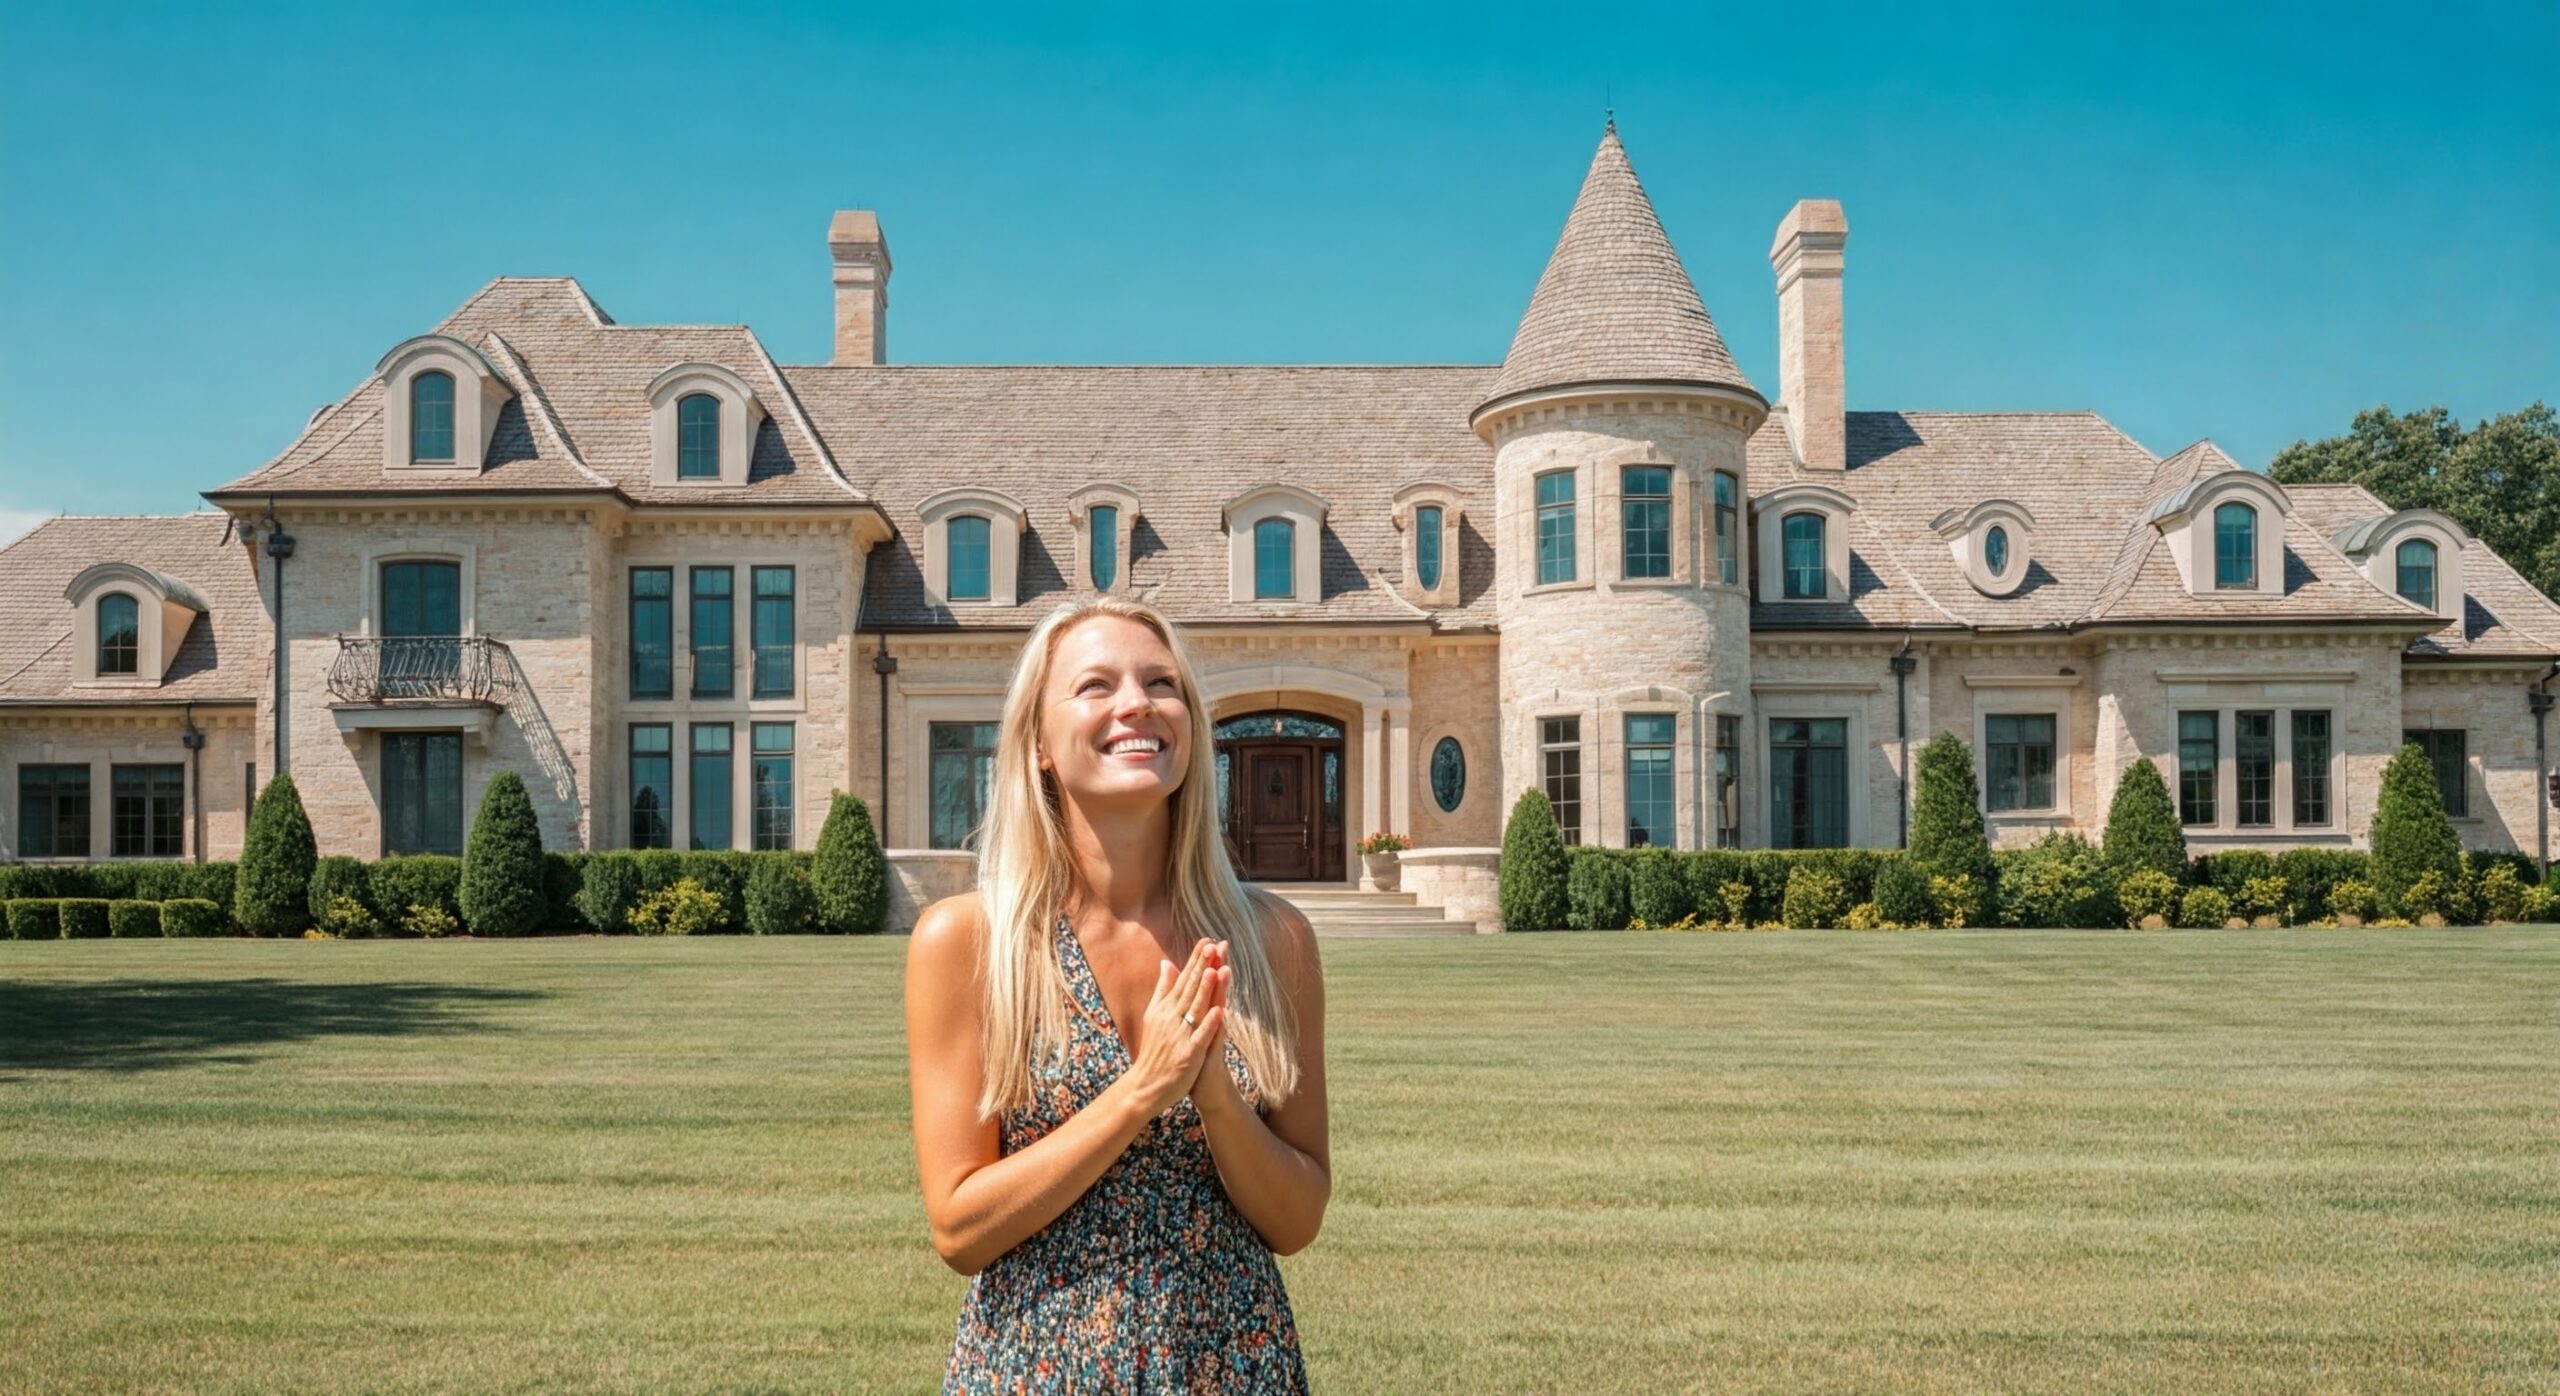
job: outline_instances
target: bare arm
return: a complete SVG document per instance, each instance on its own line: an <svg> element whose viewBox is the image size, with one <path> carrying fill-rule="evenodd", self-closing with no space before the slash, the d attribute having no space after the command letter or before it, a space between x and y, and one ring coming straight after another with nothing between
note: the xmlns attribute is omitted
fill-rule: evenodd
<svg viewBox="0 0 2560 1396"><path fill-rule="evenodd" d="M1295 908L1285 908L1270 921L1270 957L1295 1010L1300 1074L1297 1089L1265 1120L1249 1106L1224 1065L1223 1033L1193 1091L1223 1187L1239 1211L1276 1254L1292 1255L1315 1240L1330 1196L1329 1128L1324 1067L1324 1004L1322 974L1312 930Z"/></svg>
<svg viewBox="0 0 2560 1396"><path fill-rule="evenodd" d="M1014 1155L1002 1155L999 1122L976 1115L984 1074L981 1033L984 1009L978 959L986 935L983 913L974 894L939 901L919 919L909 947L905 1005L919 1177L935 1250L957 1272L971 1276L1056 1219L1090 1189L1157 1115L1179 1098L1223 1024L1223 1013L1210 1008L1209 986L1215 981L1198 949L1178 976L1165 964L1141 1030L1140 1052L1129 1070L1053 1132ZM1202 1019L1196 1033L1179 1022L1186 1010Z"/></svg>

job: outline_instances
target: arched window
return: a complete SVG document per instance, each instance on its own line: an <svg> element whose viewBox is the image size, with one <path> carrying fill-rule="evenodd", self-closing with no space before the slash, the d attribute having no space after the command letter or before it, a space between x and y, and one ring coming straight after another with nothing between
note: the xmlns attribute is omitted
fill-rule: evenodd
<svg viewBox="0 0 2560 1396"><path fill-rule="evenodd" d="M717 479L720 473L720 401L708 392L685 395L678 403L678 479Z"/></svg>
<svg viewBox="0 0 2560 1396"><path fill-rule="evenodd" d="M1622 575L1628 578L1668 578L1671 574L1670 542L1671 474L1668 468L1643 466L1627 468L1621 471Z"/></svg>
<svg viewBox="0 0 2560 1396"><path fill-rule="evenodd" d="M2009 538L2005 527L1995 525L1986 534L1984 544L1984 563L1988 572L1995 578L2005 573L2010 555Z"/></svg>
<svg viewBox="0 0 2560 1396"><path fill-rule="evenodd" d="M2410 539L2399 544L2395 552L2396 590L2401 597L2430 610L2437 606L2439 550L2434 542L2422 539Z"/></svg>
<svg viewBox="0 0 2560 1396"><path fill-rule="evenodd" d="M455 382L451 374L438 370L417 373L410 381L410 441L412 462L449 462L455 460Z"/></svg>
<svg viewBox="0 0 2560 1396"><path fill-rule="evenodd" d="M1825 575L1826 521L1822 514L1796 513L1785 517L1782 526L1783 599L1824 599L1827 590Z"/></svg>
<svg viewBox="0 0 2560 1396"><path fill-rule="evenodd" d="M1256 599L1287 599L1294 596L1294 521L1284 518L1264 518L1254 525L1254 594Z"/></svg>
<svg viewBox="0 0 2560 1396"><path fill-rule="evenodd" d="M954 601L986 601L990 595L990 522L986 517L977 515L955 515L947 521L947 536L949 555L947 578L948 598Z"/></svg>
<svg viewBox="0 0 2560 1396"><path fill-rule="evenodd" d="M139 608L135 597L124 593L110 593L97 602L97 674L102 675L136 675L138 671Z"/></svg>
<svg viewBox="0 0 2560 1396"><path fill-rule="evenodd" d="M1444 513L1440 506L1426 504L1415 511L1416 572L1418 585L1425 590L1436 589L1440 584L1442 572L1442 534Z"/></svg>
<svg viewBox="0 0 2560 1396"><path fill-rule="evenodd" d="M1728 473L1719 472L1714 475L1714 513L1715 547L1719 580L1727 585L1739 582L1739 488L1735 477Z"/></svg>
<svg viewBox="0 0 2560 1396"><path fill-rule="evenodd" d="M2248 505L2232 501L2221 505L2214 510L2215 546L2215 586L2219 589L2255 589L2258 585L2256 528L2258 511Z"/></svg>
<svg viewBox="0 0 2560 1396"><path fill-rule="evenodd" d="M1118 506L1097 504L1088 509L1089 545L1091 581L1095 590L1108 591L1116 579L1118 563Z"/></svg>

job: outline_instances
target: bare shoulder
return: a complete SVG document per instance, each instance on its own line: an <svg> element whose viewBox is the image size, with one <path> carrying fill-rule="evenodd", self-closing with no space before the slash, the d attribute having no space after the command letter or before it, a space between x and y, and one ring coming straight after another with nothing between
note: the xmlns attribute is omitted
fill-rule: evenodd
<svg viewBox="0 0 2560 1396"><path fill-rule="evenodd" d="M987 918L977 891L972 890L938 900L922 912L910 935L908 970L911 987L922 983L955 988L964 987L976 976L979 957L987 935Z"/></svg>
<svg viewBox="0 0 2560 1396"><path fill-rule="evenodd" d="M1321 966L1314 931L1301 909L1264 889L1249 886L1247 890L1256 910L1259 929L1272 964L1284 983L1299 984L1311 979L1321 982Z"/></svg>

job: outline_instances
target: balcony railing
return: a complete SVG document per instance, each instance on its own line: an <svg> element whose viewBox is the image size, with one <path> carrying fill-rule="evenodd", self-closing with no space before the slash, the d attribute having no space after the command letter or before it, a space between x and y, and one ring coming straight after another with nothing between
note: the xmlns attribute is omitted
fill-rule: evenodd
<svg viewBox="0 0 2560 1396"><path fill-rule="evenodd" d="M503 705L511 698L518 669L506 644L484 637L337 637L340 649L326 681L331 694L341 702L377 704L410 701L480 702Z"/></svg>

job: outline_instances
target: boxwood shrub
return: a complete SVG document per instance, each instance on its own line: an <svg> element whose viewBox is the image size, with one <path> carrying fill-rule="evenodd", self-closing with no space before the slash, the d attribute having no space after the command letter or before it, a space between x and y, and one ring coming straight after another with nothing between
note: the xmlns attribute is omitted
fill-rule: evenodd
<svg viewBox="0 0 2560 1396"><path fill-rule="evenodd" d="M161 926L164 936L175 938L194 938L217 937L227 934L231 928L227 917L218 904L208 899L194 898L177 898L160 903Z"/></svg>
<svg viewBox="0 0 2560 1396"><path fill-rule="evenodd" d="M1574 930L1624 930L1630 920L1629 883L1625 851L1600 848L1576 847L1568 849L1567 902L1567 925Z"/></svg>
<svg viewBox="0 0 2560 1396"><path fill-rule="evenodd" d="M162 937L161 902L151 900L119 899L108 903L109 934L117 938Z"/></svg>
<svg viewBox="0 0 2560 1396"><path fill-rule="evenodd" d="M329 856L318 859L310 884L309 907L314 923L326 923L332 903L339 897L350 898L378 916L380 911L371 894L369 869L361 859L344 856Z"/></svg>
<svg viewBox="0 0 2560 1396"><path fill-rule="evenodd" d="M53 898L15 898L6 903L6 916L10 938L21 941L62 939L60 903Z"/></svg>
<svg viewBox="0 0 2560 1396"><path fill-rule="evenodd" d="M753 854L747 889L747 930L754 935L802 935L812 929L816 913L815 897L809 881L809 855L770 851Z"/></svg>
<svg viewBox="0 0 2560 1396"><path fill-rule="evenodd" d="M458 897L463 860L447 855L407 855L383 858L369 868L368 881L375 900L374 907L389 933L401 933L410 906L429 906L440 910L460 925Z"/></svg>
<svg viewBox="0 0 2560 1396"><path fill-rule="evenodd" d="M104 898L63 898L59 903L60 935L65 939L107 939L111 929L109 911L110 902Z"/></svg>

